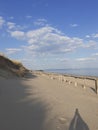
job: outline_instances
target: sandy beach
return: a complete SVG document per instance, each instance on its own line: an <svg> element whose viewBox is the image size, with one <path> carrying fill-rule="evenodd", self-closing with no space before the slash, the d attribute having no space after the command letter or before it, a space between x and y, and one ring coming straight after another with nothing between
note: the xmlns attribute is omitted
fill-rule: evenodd
<svg viewBox="0 0 98 130"><path fill-rule="evenodd" d="M0 78L0 130L98 130L98 96L95 91L95 83L93 80L85 79L87 80L80 79L73 77L67 76L63 79L62 75L44 74L43 72L37 73L38 72L33 72L24 78L10 78L8 79Z"/></svg>

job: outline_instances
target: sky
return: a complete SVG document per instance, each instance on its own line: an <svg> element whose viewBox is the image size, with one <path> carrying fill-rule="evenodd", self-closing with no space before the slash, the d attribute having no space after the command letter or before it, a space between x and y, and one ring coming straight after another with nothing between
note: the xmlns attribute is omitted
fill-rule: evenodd
<svg viewBox="0 0 98 130"><path fill-rule="evenodd" d="M0 0L0 53L12 59L17 60L23 63L27 68L35 70L36 69L58 69L81 68L98 68L98 0Z"/></svg>

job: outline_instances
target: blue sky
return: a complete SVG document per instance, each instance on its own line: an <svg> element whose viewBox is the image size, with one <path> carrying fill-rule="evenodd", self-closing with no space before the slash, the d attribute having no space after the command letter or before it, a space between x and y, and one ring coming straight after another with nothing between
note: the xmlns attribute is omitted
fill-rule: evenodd
<svg viewBox="0 0 98 130"><path fill-rule="evenodd" d="M27 67L31 69L46 69L53 68L57 69L57 68L61 69L68 68L98 68L98 14L97 16L98 10L98 0L0 0L0 50L1 54L3 53L7 56L12 59L16 59L20 61Z"/></svg>

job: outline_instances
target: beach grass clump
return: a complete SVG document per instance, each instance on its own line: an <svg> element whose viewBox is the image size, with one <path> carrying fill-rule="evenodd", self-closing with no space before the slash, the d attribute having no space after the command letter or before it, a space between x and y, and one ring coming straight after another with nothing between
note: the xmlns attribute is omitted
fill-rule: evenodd
<svg viewBox="0 0 98 130"><path fill-rule="evenodd" d="M6 73L10 73L15 76L21 77L25 75L26 74L28 70L25 68L21 62L14 60L12 60L8 58L4 55L1 55L0 53L0 69L5 71ZM1 73L1 75L2 75L2 74Z"/></svg>

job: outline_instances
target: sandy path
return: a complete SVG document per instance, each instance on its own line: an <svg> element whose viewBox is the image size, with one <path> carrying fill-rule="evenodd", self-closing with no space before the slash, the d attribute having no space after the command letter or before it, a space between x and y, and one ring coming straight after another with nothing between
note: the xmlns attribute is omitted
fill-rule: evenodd
<svg viewBox="0 0 98 130"><path fill-rule="evenodd" d="M80 87L75 87L72 85L68 85L67 83L63 83L57 80L52 80L47 77L43 76L35 76L20 80L18 79L0 79L0 130L98 130L98 95L95 94L90 88L84 89Z"/></svg>

